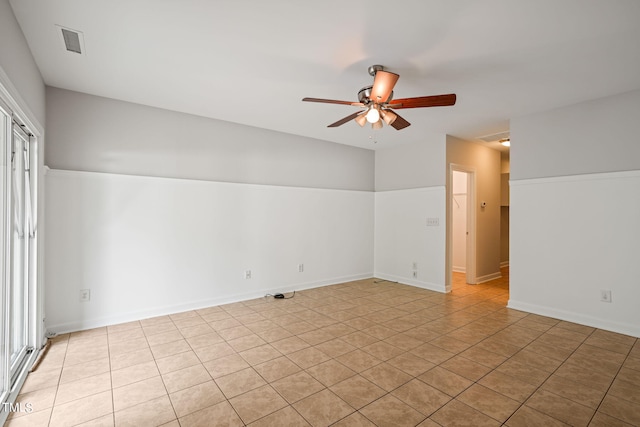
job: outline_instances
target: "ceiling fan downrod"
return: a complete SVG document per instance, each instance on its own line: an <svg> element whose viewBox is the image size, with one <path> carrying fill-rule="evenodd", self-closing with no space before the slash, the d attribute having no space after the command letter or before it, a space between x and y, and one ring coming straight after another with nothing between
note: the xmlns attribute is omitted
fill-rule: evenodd
<svg viewBox="0 0 640 427"><path fill-rule="evenodd" d="M376 77L375 76L378 71L383 71L384 69L385 68L381 65L375 64L377 65L372 65L368 67L368 72L372 77Z"/></svg>

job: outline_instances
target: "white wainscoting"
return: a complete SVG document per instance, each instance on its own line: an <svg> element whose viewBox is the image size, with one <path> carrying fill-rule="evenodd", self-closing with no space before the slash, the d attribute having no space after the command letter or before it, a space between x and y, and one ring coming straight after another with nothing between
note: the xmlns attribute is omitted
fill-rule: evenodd
<svg viewBox="0 0 640 427"><path fill-rule="evenodd" d="M446 217L445 205L446 195L444 186L376 192L375 199L375 277L438 291L445 292ZM427 226L427 218L439 219L439 226ZM417 277L413 277L413 262L417 263Z"/></svg>
<svg viewBox="0 0 640 427"><path fill-rule="evenodd" d="M60 332L78 330L259 297L269 293L293 291L373 276L374 192L333 190L227 183L55 170L49 170L46 176L46 323L49 331ZM79 302L80 289L90 289L90 302ZM252 279L244 279L244 270L251 270ZM304 264L304 272L298 272L298 264Z"/></svg>
<svg viewBox="0 0 640 427"><path fill-rule="evenodd" d="M510 296L508 307L640 337L640 171L631 171L511 181ZM600 302L600 290L611 290L612 303Z"/></svg>

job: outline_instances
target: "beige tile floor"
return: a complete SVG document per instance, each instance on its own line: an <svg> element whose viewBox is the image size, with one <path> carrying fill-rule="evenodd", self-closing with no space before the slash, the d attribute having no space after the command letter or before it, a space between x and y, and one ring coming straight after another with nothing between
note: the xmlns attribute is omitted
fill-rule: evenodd
<svg viewBox="0 0 640 427"><path fill-rule="evenodd" d="M499 426L617 426L640 425L640 344L636 338L508 309L508 273L502 279L476 286L465 285L458 274L451 295L373 279L352 282L299 292L289 300L263 298L58 336L38 369L29 375L18 401L31 404L33 413L13 413L6 426L130 426L328 426Z"/></svg>

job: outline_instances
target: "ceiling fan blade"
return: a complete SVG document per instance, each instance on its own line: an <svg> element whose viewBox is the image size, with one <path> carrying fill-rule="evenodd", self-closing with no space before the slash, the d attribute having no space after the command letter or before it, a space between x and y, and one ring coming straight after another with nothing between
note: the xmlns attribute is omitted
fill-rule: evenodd
<svg viewBox="0 0 640 427"><path fill-rule="evenodd" d="M350 121L354 119L360 114L363 112L359 111L358 111L338 121L327 126L328 127L337 127Z"/></svg>
<svg viewBox="0 0 640 427"><path fill-rule="evenodd" d="M313 98L306 97L301 100L307 102L327 103L332 104L350 105L355 106L364 106L364 104L357 102L346 101L336 100L327 99Z"/></svg>
<svg viewBox="0 0 640 427"><path fill-rule="evenodd" d="M410 123L405 119L401 117L401 116L394 112L396 116L396 118L391 124L391 126L397 130L400 130L410 126Z"/></svg>
<svg viewBox="0 0 640 427"><path fill-rule="evenodd" d="M400 75L393 73L381 70L376 72L373 86L371 90L370 100L377 103L383 103L388 100Z"/></svg>
<svg viewBox="0 0 640 427"><path fill-rule="evenodd" d="M399 99L395 99L386 107L395 109L408 108L436 107L438 106L453 106L456 102L456 94L446 94L444 95L440 95L428 96Z"/></svg>

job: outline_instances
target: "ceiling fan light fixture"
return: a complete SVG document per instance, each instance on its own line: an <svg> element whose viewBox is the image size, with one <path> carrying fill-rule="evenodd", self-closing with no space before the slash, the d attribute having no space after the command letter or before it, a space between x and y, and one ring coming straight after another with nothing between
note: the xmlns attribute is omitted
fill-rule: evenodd
<svg viewBox="0 0 640 427"><path fill-rule="evenodd" d="M372 106L369 110L366 115L366 120L370 123L374 124L380 120L380 112L377 107L378 106Z"/></svg>
<svg viewBox="0 0 640 427"><path fill-rule="evenodd" d="M381 117L387 125L392 125L397 118L396 114L389 110L380 109L380 113Z"/></svg>
<svg viewBox="0 0 640 427"><path fill-rule="evenodd" d="M360 114L354 119L357 124L361 127L364 127L367 121L367 113L364 113Z"/></svg>
<svg viewBox="0 0 640 427"><path fill-rule="evenodd" d="M456 103L456 93L395 99L393 90L400 75L385 70L382 65L374 65L368 68L369 74L374 77L373 85L364 86L358 93L358 102L345 101L341 100L305 97L301 101L334 104L347 105L364 108L364 110L353 113L336 122L326 126L332 129L354 120L362 127L367 123L371 123L374 129L380 129L385 123L397 130L401 130L411 125L408 121L393 111L399 109L452 106ZM490 141L495 141L497 137Z"/></svg>

